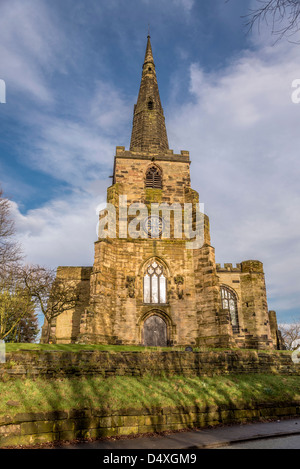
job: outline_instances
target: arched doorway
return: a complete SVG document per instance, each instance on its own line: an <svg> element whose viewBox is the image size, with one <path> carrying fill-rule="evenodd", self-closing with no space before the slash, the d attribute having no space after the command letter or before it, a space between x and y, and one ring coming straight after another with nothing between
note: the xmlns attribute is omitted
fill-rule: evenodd
<svg viewBox="0 0 300 469"><path fill-rule="evenodd" d="M145 320L143 333L144 343L145 346L154 346L165 347L168 345L167 332L167 325L165 321L161 317L156 315L152 315Z"/></svg>

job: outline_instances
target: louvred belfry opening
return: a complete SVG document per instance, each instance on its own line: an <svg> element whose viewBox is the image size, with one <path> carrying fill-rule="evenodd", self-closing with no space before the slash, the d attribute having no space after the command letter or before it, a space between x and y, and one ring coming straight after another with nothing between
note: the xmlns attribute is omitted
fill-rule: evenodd
<svg viewBox="0 0 300 469"><path fill-rule="evenodd" d="M160 170L156 166L152 166L147 170L146 177L146 187L149 188L158 189L162 189L162 175Z"/></svg>
<svg viewBox="0 0 300 469"><path fill-rule="evenodd" d="M134 108L133 126L132 131L130 147L130 151L137 151L157 153L162 153L169 149L168 141L163 110L161 103L152 51L150 36L148 38L146 52L143 67L141 83L137 103Z"/></svg>

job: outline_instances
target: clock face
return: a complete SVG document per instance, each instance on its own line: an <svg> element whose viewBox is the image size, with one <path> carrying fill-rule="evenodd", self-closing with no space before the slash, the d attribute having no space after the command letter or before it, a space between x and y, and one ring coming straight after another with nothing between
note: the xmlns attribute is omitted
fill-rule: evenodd
<svg viewBox="0 0 300 469"><path fill-rule="evenodd" d="M162 233L164 224L162 218L158 216L148 216L144 221L144 222L143 226L146 233L153 238L158 238Z"/></svg>

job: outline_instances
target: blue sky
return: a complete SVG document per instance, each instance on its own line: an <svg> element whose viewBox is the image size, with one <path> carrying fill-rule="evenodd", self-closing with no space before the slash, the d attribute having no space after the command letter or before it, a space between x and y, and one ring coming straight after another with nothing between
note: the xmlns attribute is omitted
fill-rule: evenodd
<svg viewBox="0 0 300 469"><path fill-rule="evenodd" d="M300 317L300 279L299 160L298 151L300 106L291 102L292 81L300 77L299 46L284 40L276 43L267 25L247 36L243 18L257 0L127 0L0 0L0 78L6 82L6 104L0 104L0 181L6 195L12 199L18 234L28 261L54 267L61 265L93 265L93 243L96 239L97 207L104 203L112 172L115 147L119 145L129 146L133 108L138 94L149 23L162 103L164 108L170 147L175 151L190 150L192 162L192 185L199 193L211 222L212 245L216 248L216 261L237 263L247 259L260 259L265 267L269 308L277 310L279 322L287 322Z"/></svg>

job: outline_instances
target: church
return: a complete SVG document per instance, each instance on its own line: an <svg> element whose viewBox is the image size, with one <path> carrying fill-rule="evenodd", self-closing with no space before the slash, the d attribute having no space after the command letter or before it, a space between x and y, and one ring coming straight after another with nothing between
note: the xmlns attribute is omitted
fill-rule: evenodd
<svg viewBox="0 0 300 469"><path fill-rule="evenodd" d="M257 260L246 260L234 266L228 263L223 266L215 262L215 249L211 244L209 218L202 211L198 193L191 188L190 166L191 162L189 152L185 150L176 155L169 147L165 119L160 97L150 38L148 36L139 94L134 110L131 139L129 151L122 146L116 146L112 184L107 191L107 209L99 215L99 236L95 243L94 265L90 267L57 267L57 280L71 284L78 294L78 301L74 308L59 315L50 325L50 342L65 344L69 343L131 345L172 347L177 346L233 348L280 349L281 343L275 311L268 311L267 297L263 264ZM44 323L41 341L45 340L48 325ZM197 239L193 241L193 233Z"/></svg>

